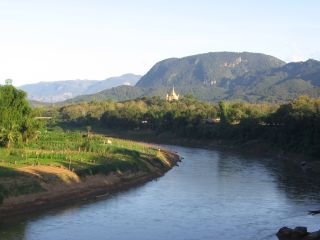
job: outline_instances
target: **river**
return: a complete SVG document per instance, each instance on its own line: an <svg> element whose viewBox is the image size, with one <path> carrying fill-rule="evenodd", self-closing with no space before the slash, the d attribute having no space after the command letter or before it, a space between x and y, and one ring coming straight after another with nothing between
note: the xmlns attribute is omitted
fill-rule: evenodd
<svg viewBox="0 0 320 240"><path fill-rule="evenodd" d="M165 176L130 190L114 194L106 198L76 205L12 219L0 219L0 240L100 240L111 239L122 240L127 239L166 240L196 240L267 239L276 239L275 234L281 226L308 226L308 230L312 231L320 229L320 216L311 216L307 214L308 210L320 209L320 183L315 176L305 173L299 168L288 163L274 159L249 156L221 151L175 146L164 146L183 157L183 161L179 166L169 171Z"/></svg>

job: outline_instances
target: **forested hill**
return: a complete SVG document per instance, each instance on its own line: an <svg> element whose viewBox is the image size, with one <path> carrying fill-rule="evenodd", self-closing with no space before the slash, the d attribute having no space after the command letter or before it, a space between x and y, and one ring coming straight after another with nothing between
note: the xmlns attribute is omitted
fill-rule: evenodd
<svg viewBox="0 0 320 240"><path fill-rule="evenodd" d="M286 63L274 57L257 53L241 53L220 52L216 53L209 53L180 58L175 58L164 60L155 64L138 82L135 87L118 87L95 94L87 96L83 96L70 100L70 102L111 99L116 100L126 100L146 96L157 96L164 97L174 84L177 92L182 95L190 93L199 99L211 101L230 100L242 100L250 102L287 102L301 95L308 95L314 97L320 97L320 62L315 60L310 60L303 62L298 62Z"/></svg>
<svg viewBox="0 0 320 240"><path fill-rule="evenodd" d="M211 52L208 53L190 56L182 58L173 58L164 60L157 63L139 80L136 86L145 88L172 87L173 83L176 87L188 85L205 86L219 86L224 83L228 79L234 79L248 72L256 72L282 66L286 63L276 58L265 54L244 52L243 53L225 52Z"/></svg>
<svg viewBox="0 0 320 240"><path fill-rule="evenodd" d="M229 98L236 98L254 101L265 101L272 102L292 100L300 95L308 95L312 97L320 97L320 62L315 60L310 59L310 60L303 62L295 62L284 65L283 67L271 69L258 73L248 73L232 81L229 87L230 91L228 93Z"/></svg>
<svg viewBox="0 0 320 240"><path fill-rule="evenodd" d="M134 99L146 95L146 89L132 86L128 86L122 85L124 86L120 86L109 89L104 90L100 92L94 94L82 95L65 101L64 103L80 102L101 101L105 100L122 101Z"/></svg>

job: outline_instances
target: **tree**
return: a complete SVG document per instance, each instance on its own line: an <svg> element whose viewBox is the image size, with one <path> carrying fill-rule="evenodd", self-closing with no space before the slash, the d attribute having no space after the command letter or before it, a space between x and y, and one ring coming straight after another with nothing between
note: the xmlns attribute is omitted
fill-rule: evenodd
<svg viewBox="0 0 320 240"><path fill-rule="evenodd" d="M20 141L26 141L34 136L38 127L36 120L34 119L34 115L32 110L26 98L26 94L22 91L17 89L12 86L0 86L0 145L9 148L14 144Z"/></svg>
<svg viewBox="0 0 320 240"><path fill-rule="evenodd" d="M227 104L223 101L220 101L219 104L219 108L220 120L222 124L224 124L229 123L228 118L228 108Z"/></svg>

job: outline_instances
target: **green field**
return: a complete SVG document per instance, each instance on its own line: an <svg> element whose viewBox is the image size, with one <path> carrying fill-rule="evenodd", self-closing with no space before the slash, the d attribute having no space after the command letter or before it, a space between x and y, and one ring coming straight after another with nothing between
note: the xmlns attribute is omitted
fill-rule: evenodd
<svg viewBox="0 0 320 240"><path fill-rule="evenodd" d="M22 170L31 167L51 166L67 170L74 173L80 177L97 174L107 174L111 172L115 172L120 174L126 172L139 172L137 171L149 172L155 166L161 169L167 168L167 161L162 151L153 146L126 140L122 140L84 132L67 132L60 130L44 130L38 132L37 138L25 144L11 148L0 148L0 194L2 197L15 196L27 193L31 193L43 190L40 185L38 180L34 176L28 175Z"/></svg>

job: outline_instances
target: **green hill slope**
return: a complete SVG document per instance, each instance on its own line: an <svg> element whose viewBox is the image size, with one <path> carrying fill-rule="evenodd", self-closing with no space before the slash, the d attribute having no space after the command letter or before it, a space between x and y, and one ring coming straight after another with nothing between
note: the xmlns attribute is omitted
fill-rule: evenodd
<svg viewBox="0 0 320 240"><path fill-rule="evenodd" d="M219 86L229 80L234 79L248 72L253 72L266 70L272 68L283 66L285 63L277 58L263 54L257 53L251 53L245 52L241 53L225 52L215 52L179 58L166 59L155 64L138 82L136 86L145 88L170 87L173 85L180 87L187 85L206 86Z"/></svg>
<svg viewBox="0 0 320 240"><path fill-rule="evenodd" d="M129 100L137 98L142 96L145 95L146 90L142 88L130 86L122 85L124 86L120 86L109 89L96 93L97 94L82 95L72 99L65 101L66 103L79 102L99 101L104 100L111 100L118 101Z"/></svg>
<svg viewBox="0 0 320 240"><path fill-rule="evenodd" d="M280 101L286 101L291 100L300 95L308 95L314 97L320 97L320 62L312 59L305 62L296 62L287 64L282 67L272 69L262 72L252 74L246 74L234 80L229 87L229 91L227 94L229 98L237 98L255 101L267 101L271 102Z"/></svg>
<svg viewBox="0 0 320 240"><path fill-rule="evenodd" d="M148 96L157 96L164 97L174 84L177 92L182 95L190 93L199 99L211 101L217 101L225 99L232 100L242 100L250 102L259 102L263 101L276 102L282 102L291 100L300 95L308 95L314 97L320 97L320 62L315 60L309 60L305 62L295 62L286 64L282 61L274 57L263 54L246 52L242 53L220 52L216 53L209 53L180 58L166 59L155 64L138 82L135 87L128 87L121 86L91 95L78 97L69 101L70 102L111 99L114 100L127 100L139 97Z"/></svg>

